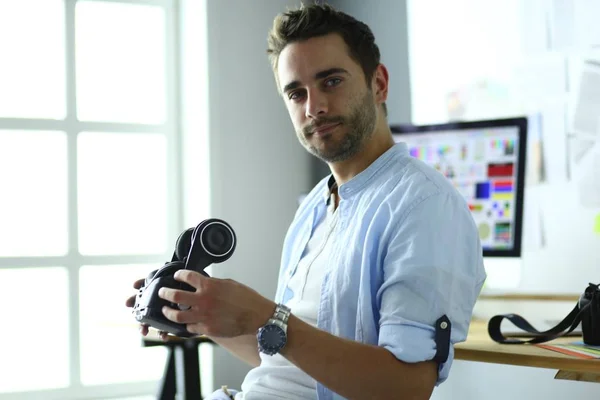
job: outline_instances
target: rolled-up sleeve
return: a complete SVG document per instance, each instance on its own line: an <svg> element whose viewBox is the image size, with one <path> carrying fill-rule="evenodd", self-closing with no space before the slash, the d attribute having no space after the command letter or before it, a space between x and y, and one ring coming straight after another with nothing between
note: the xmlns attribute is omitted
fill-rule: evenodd
<svg viewBox="0 0 600 400"><path fill-rule="evenodd" d="M397 359L411 364L434 359L437 348L435 341L435 321L445 314L451 321L451 343L447 361L439 366L436 386L447 379L454 356L454 344L465 340L475 303L485 279L482 257L482 251L477 230L468 208L462 199L452 193L436 193L418 202L405 215L401 216L387 244L383 259L383 281L377 292L380 318L379 323L379 345L393 353Z"/></svg>

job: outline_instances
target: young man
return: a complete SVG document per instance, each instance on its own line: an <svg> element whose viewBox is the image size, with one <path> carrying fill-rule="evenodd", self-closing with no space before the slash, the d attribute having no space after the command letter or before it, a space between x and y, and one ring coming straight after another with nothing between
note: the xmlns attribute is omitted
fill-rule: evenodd
<svg viewBox="0 0 600 400"><path fill-rule="evenodd" d="M165 317L187 325L189 331L207 335L253 366L235 399L428 399L436 385L446 380L453 358L453 344L465 340L474 304L485 278L478 232L464 200L442 175L409 155L405 143L394 144L387 121L385 103L388 92L388 75L370 29L364 24L326 5L312 5L277 16L269 36L269 55L277 83L301 144L311 153L328 163L332 174L317 185L301 204L285 238L276 299L272 301L236 281L204 277L193 271L179 271L175 278L196 287L196 293L164 288L159 295L167 300L191 306L187 311L165 308ZM229 398L225 392L217 391L211 398Z"/></svg>

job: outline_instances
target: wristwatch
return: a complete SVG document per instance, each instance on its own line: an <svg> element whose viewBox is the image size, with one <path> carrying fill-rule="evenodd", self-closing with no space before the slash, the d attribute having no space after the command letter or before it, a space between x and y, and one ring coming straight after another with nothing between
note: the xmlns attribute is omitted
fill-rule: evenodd
<svg viewBox="0 0 600 400"><path fill-rule="evenodd" d="M257 334L258 346L260 352L269 355L275 355L284 347L287 342L287 323L291 312L290 308L282 304L278 304L272 318L268 320L268 322L258 330Z"/></svg>

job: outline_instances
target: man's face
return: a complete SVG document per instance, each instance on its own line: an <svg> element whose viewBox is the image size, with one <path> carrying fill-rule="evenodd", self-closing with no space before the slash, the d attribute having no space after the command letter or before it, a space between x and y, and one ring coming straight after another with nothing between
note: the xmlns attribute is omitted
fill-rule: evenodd
<svg viewBox="0 0 600 400"><path fill-rule="evenodd" d="M366 83L364 74L359 64L350 57L347 46L341 36L333 34L288 44L280 54L277 73L281 91L299 140L309 152L327 162L336 162L348 160L361 150L364 142L371 136L375 128L377 116L377 107L370 84Z"/></svg>

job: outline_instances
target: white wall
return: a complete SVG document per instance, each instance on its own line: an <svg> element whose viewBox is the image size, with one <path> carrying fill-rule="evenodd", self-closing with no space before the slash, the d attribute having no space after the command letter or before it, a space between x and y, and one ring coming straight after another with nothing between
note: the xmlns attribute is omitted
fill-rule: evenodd
<svg viewBox="0 0 600 400"><path fill-rule="evenodd" d="M298 4L298 1L248 0L207 0L210 158L212 188L211 197L211 216L225 219L232 225L238 237L238 244L235 254L225 264L213 266L214 276L231 278L248 285L269 298L274 297L283 238L297 206L297 196L310 189L310 157L298 142L283 102L277 93L273 76L266 54L266 37L276 14ZM249 369L220 348L214 352L214 386L238 387Z"/></svg>

